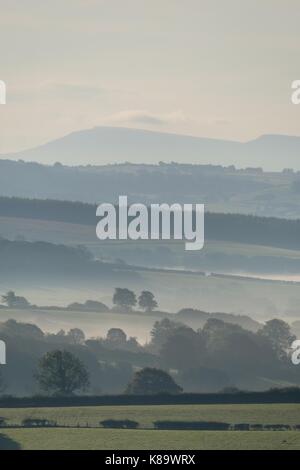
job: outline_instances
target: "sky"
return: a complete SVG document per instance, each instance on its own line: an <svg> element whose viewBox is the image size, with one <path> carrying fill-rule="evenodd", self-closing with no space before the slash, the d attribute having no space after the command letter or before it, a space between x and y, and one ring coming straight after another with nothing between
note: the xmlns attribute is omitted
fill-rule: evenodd
<svg viewBox="0 0 300 470"><path fill-rule="evenodd" d="M0 0L0 80L5 81L7 88L7 105L0 105L0 154L33 147L73 131L102 125L131 127L199 136L242 141L251 140L263 134L279 134L300 135L300 106L291 104L291 82L300 78L300 57L299 53L300 33L300 2L295 0L52 0L48 3L38 0Z"/></svg>

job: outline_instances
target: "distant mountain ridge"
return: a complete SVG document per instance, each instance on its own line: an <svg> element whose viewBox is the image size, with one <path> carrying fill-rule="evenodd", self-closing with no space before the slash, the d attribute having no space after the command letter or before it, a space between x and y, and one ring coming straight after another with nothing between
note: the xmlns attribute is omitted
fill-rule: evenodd
<svg viewBox="0 0 300 470"><path fill-rule="evenodd" d="M296 136L276 135L265 135L245 143L232 141L198 137L145 130L119 127L106 127L102 126L75 132L32 149L0 156L0 158L39 162L45 164L51 164L59 162L65 165L101 165L126 162L135 163L148 163L171 162L220 165L226 166L234 164L237 168L260 167L268 171L281 171L285 168L292 168L300 172L300 137Z"/></svg>

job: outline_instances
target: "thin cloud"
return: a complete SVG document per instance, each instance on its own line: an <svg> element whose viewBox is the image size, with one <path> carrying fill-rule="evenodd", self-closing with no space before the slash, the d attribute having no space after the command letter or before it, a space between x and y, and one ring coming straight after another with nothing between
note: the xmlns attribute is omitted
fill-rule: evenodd
<svg viewBox="0 0 300 470"><path fill-rule="evenodd" d="M181 110L168 113L153 113L146 110L127 110L112 115L107 118L107 122L119 124L131 123L134 124L144 124L160 126L180 123L184 123L188 122L188 119Z"/></svg>

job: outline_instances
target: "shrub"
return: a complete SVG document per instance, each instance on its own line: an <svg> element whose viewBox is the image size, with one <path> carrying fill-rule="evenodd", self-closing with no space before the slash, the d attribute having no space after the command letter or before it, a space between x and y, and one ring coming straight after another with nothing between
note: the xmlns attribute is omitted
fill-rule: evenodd
<svg viewBox="0 0 300 470"><path fill-rule="evenodd" d="M254 431L258 431L263 430L264 426L261 424L252 424L250 428L250 429Z"/></svg>
<svg viewBox="0 0 300 470"><path fill-rule="evenodd" d="M289 430L292 428L288 425L282 424L269 424L264 426L264 428L267 430L271 430L275 431L280 430L284 431L285 430Z"/></svg>
<svg viewBox="0 0 300 470"><path fill-rule="evenodd" d="M249 431L250 427L249 423L238 423L233 425L233 429L237 431Z"/></svg>
<svg viewBox="0 0 300 470"><path fill-rule="evenodd" d="M109 420L104 420L99 423L101 425L105 428L113 428L132 429L136 429L139 425L139 423L135 421L131 420L121 420L107 419Z"/></svg>
<svg viewBox="0 0 300 470"><path fill-rule="evenodd" d="M3 427L7 425L6 419L2 417L0 417L0 427Z"/></svg>
<svg viewBox="0 0 300 470"><path fill-rule="evenodd" d="M53 427L57 426L57 422L46 419L30 418L24 418L22 422L22 426L27 427Z"/></svg>
<svg viewBox="0 0 300 470"><path fill-rule="evenodd" d="M230 426L230 423L218 422L192 421L155 421L153 424L156 429L163 429L186 430L229 430Z"/></svg>

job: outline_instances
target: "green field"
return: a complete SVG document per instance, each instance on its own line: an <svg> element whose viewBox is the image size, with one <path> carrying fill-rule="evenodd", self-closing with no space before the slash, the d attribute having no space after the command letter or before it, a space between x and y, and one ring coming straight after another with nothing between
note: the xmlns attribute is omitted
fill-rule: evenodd
<svg viewBox="0 0 300 470"><path fill-rule="evenodd" d="M300 424L300 404L234 404L226 405L220 404L212 405L148 405L126 406L104 406L92 407L86 406L82 407L38 408L0 408L0 416L6 419L8 425L20 425L23 419L28 418L45 418L56 421L59 426L98 426L100 421L107 419L128 419L138 421L141 428L153 428L153 421L160 420L205 421L215 421L233 423L231 424L244 422L252 424L274 424L278 423L291 425Z"/></svg>
<svg viewBox="0 0 300 470"><path fill-rule="evenodd" d="M261 450L295 450L300 449L300 432L294 431L267 431L253 431L245 432L233 431L229 432L217 431L168 431L146 430L123 430L101 429L59 429L9 429L0 434L0 449L13 449L18 448L28 450L98 450L149 450L153 449L170 450L176 449L193 450L218 450L227 449L242 450L246 449Z"/></svg>
<svg viewBox="0 0 300 470"><path fill-rule="evenodd" d="M70 407L52 408L0 408L0 416L6 419L8 426L19 426L24 418L45 418L56 421L59 427L54 429L2 428L0 435L0 448L45 449L183 449L300 449L300 431L179 431L175 430L169 431L153 429L153 422L157 420L200 421L215 421L232 423L267 424L287 424L291 425L300 424L300 404L266 404L238 405L190 405L130 406ZM103 419L128 419L138 421L141 429L133 430L127 430L95 428Z"/></svg>

